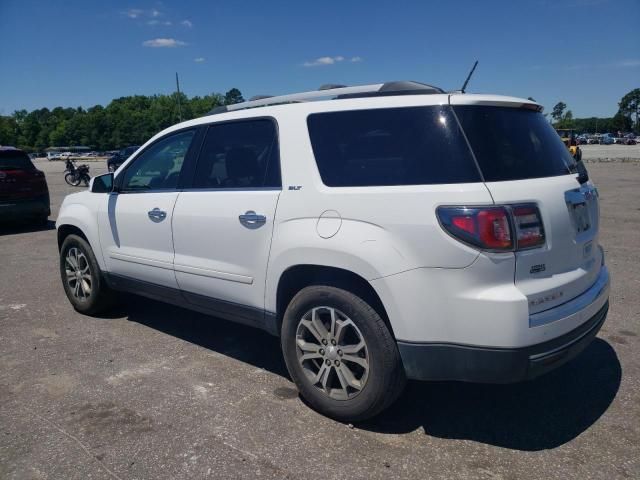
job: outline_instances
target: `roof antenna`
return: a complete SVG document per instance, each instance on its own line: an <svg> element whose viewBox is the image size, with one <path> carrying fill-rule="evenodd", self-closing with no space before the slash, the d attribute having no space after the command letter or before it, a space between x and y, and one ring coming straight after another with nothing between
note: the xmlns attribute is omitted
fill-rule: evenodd
<svg viewBox="0 0 640 480"><path fill-rule="evenodd" d="M465 90L471 77L473 74L478 64L478 61L476 60L464 83L461 89L461 93L465 93Z"/></svg>

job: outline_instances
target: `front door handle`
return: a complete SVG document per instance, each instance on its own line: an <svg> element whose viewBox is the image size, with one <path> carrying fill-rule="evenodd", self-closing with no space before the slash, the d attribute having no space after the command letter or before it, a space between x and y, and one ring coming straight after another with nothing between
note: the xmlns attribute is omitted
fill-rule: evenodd
<svg viewBox="0 0 640 480"><path fill-rule="evenodd" d="M157 207L152 210L148 212L148 216L151 220L155 222L159 222L163 221L166 217L166 212L161 210Z"/></svg>
<svg viewBox="0 0 640 480"><path fill-rule="evenodd" d="M266 223L266 216L258 214L254 211L250 210L238 216L239 220L242 225L248 228L257 228Z"/></svg>

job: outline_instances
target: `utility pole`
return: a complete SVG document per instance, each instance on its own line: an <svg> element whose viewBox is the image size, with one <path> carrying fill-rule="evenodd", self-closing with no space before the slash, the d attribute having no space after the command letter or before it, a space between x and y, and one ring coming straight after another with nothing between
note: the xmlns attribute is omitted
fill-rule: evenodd
<svg viewBox="0 0 640 480"><path fill-rule="evenodd" d="M177 94L178 114L179 118L179 122L182 122L181 109L180 92L180 88L178 74L176 71L176 78Z"/></svg>

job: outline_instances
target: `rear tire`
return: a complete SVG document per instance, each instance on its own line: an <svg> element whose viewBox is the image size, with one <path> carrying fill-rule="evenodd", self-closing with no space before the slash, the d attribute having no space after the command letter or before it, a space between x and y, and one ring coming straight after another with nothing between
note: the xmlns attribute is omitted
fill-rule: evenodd
<svg viewBox="0 0 640 480"><path fill-rule="evenodd" d="M94 254L88 242L79 236L75 235L70 235L65 238L60 251L60 273L65 292L70 302L76 311L88 315L95 315L103 312L112 307L115 301L115 293L107 286Z"/></svg>
<svg viewBox="0 0 640 480"><path fill-rule="evenodd" d="M72 186L77 186L81 183L79 177L71 173L67 173L64 177L66 183L67 183Z"/></svg>
<svg viewBox="0 0 640 480"><path fill-rule="evenodd" d="M389 328L377 311L361 298L350 292L336 287L318 285L307 287L298 292L287 307L283 320L281 342L287 368L301 395L312 408L327 416L340 421L361 421L375 416L393 403L402 392L406 380L397 345Z"/></svg>

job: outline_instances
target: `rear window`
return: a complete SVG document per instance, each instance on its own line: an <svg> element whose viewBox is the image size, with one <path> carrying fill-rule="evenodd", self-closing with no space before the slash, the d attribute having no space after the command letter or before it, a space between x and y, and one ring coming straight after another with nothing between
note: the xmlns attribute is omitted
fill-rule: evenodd
<svg viewBox="0 0 640 480"><path fill-rule="evenodd" d="M383 109L376 109L319 113L310 115L307 121L314 154L323 183L332 187L381 186L460 183L480 182L480 177L474 162L449 106L430 106Z"/></svg>
<svg viewBox="0 0 640 480"><path fill-rule="evenodd" d="M470 143L484 177L486 181L505 181L565 175L575 170L575 163L567 148L556 132L540 112L517 108L481 106L453 106L454 110Z"/></svg>
<svg viewBox="0 0 640 480"><path fill-rule="evenodd" d="M0 151L0 169L4 169L8 170L15 169L21 169L23 170L34 169L35 167L29 158L27 154L19 151Z"/></svg>

